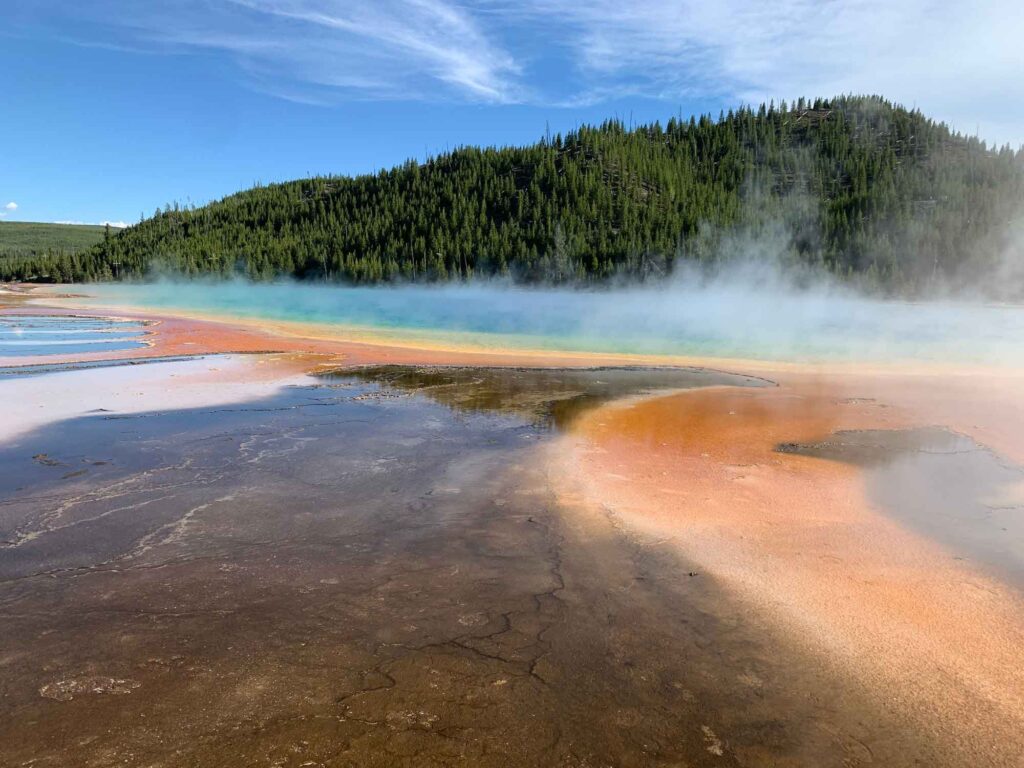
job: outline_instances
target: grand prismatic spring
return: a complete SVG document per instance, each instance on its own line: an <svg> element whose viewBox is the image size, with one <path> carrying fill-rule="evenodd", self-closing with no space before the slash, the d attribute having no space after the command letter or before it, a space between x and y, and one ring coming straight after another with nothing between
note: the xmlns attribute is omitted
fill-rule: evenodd
<svg viewBox="0 0 1024 768"><path fill-rule="evenodd" d="M608 295L512 290L497 285L441 289L157 284L3 293L0 392L18 407L4 423L0 467L0 763L7 765L380 766L401 765L719 766L1018 765L1024 744L1024 676L1017 659L1024 639L1024 502L1021 310L1004 305L875 303L847 295L829 297L834 323L823 322L822 296L800 291L770 296L736 285Z"/></svg>

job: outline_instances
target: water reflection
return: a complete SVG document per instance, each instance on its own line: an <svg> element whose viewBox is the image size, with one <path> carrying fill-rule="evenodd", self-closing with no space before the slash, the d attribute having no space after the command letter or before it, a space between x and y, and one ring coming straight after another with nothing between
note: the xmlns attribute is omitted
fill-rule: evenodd
<svg viewBox="0 0 1024 768"><path fill-rule="evenodd" d="M65 355L82 353L120 351L146 346L142 339L146 332L143 322L92 317L33 315L0 315L0 357L24 357L44 355Z"/></svg>
<svg viewBox="0 0 1024 768"><path fill-rule="evenodd" d="M870 498L889 514L950 548L961 559L976 560L1024 587L1024 471L964 435L935 427L909 430L875 430L839 431L826 441L809 444L784 444L777 447L781 451L845 462L865 468Z"/></svg>
<svg viewBox="0 0 1024 768"><path fill-rule="evenodd" d="M582 412L609 400L655 391L721 385L748 386L766 386L769 382L752 377L705 369L687 368L609 367L572 369L437 367L416 367L390 365L338 370L322 374L324 379L341 381L354 379L378 384L387 392L417 393L460 412L493 412L527 419L533 426L551 429L564 429Z"/></svg>

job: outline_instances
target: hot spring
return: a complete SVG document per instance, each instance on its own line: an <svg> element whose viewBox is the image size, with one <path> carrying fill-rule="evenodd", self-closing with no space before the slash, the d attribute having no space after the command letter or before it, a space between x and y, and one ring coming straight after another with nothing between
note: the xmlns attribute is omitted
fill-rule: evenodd
<svg viewBox="0 0 1024 768"><path fill-rule="evenodd" d="M490 284L372 288L292 283L257 284L234 282L166 282L87 286L91 302L159 311L181 311L215 317L309 324L364 334L375 339L446 343L474 348L504 348L795 361L923 361L939 363L1018 365L1024 362L1024 308L953 301L918 303L869 299L841 289L800 290L789 286L732 281L695 285L673 283L663 287L619 289L612 292L559 289L528 289Z"/></svg>

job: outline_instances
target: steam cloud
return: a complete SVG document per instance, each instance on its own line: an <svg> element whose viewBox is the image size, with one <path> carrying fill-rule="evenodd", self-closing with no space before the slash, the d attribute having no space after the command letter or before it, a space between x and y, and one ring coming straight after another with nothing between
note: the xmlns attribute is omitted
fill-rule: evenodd
<svg viewBox="0 0 1024 768"><path fill-rule="evenodd" d="M91 286L87 291L106 303L177 309L219 315L361 328L385 335L441 338L460 344L614 352L792 360L892 361L897 360L1004 365L1024 365L1024 308L959 300L914 303L866 297L848 287L805 269L780 267L776 262L732 261L714 271L683 269L668 280L607 290L528 289L501 282L372 288L289 282L255 284L242 281L162 281L148 284Z"/></svg>

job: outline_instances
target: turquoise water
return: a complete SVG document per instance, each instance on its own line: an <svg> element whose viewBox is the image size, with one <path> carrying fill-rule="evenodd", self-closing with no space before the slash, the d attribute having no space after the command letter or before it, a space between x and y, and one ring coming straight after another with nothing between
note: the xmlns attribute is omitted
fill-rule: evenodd
<svg viewBox="0 0 1024 768"><path fill-rule="evenodd" d="M145 346L141 338L145 332L141 322L113 320L102 318L32 315L0 315L0 357L24 357L44 355L60 355L127 350Z"/></svg>
<svg viewBox="0 0 1024 768"><path fill-rule="evenodd" d="M88 286L87 290L98 304L128 305L157 310L187 310L219 315L323 324L479 346L752 358L800 361L827 360L880 361L896 359L1017 365L1024 364L1024 308L950 302L917 304L867 299L839 289L801 290L768 282L717 282L700 285L673 284L655 289L625 289L604 291L530 290L488 284L433 287L362 288L290 283L267 284L194 282Z"/></svg>

